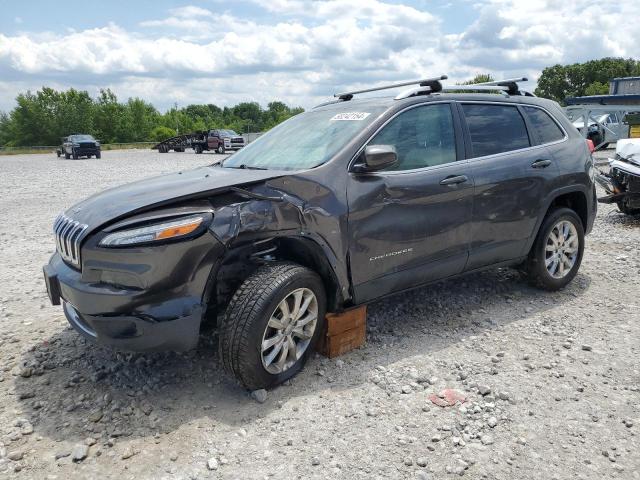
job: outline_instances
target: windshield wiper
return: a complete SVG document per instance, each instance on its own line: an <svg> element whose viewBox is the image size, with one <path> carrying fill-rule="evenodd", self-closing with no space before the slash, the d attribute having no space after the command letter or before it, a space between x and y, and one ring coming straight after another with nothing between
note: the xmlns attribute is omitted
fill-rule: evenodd
<svg viewBox="0 0 640 480"><path fill-rule="evenodd" d="M268 169L263 167L249 166L245 164L241 164L238 166L226 166L226 168L246 169L255 170L266 170Z"/></svg>

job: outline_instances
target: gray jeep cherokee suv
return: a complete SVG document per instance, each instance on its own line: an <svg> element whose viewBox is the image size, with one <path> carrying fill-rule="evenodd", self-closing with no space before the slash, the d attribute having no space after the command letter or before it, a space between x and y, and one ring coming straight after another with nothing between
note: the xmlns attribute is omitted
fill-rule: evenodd
<svg viewBox="0 0 640 480"><path fill-rule="evenodd" d="M61 304L71 325L89 340L127 350L188 349L197 345L201 323L208 318L218 322L219 350L224 367L249 389L269 387L285 381L301 369L323 330L326 311L336 312L399 292L488 267L520 266L536 286L552 290L562 288L575 277L582 259L585 234L591 230L596 210L592 159L585 142L555 102L522 94L512 82L473 89L489 93L446 93L438 79L423 82L394 98L353 99L353 92L286 121L219 164L135 182L94 195L59 215L54 225L57 250L43 270L52 304Z"/></svg>

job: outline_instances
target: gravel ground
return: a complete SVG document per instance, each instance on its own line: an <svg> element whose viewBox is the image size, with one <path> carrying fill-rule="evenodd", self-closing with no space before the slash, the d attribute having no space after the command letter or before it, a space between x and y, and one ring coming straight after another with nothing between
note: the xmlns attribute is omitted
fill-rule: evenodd
<svg viewBox="0 0 640 480"><path fill-rule="evenodd" d="M52 155L0 157L3 188L0 199L0 321L0 478L95 478L395 478L437 479L458 477L496 479L640 478L640 295L640 218L625 217L609 206L601 206L579 275L563 292L547 293L532 289L512 270L494 270L425 288L370 305L367 346L335 360L313 357L304 371L290 383L269 392L263 404L222 376L212 333L203 334L198 349L188 354L122 354L88 344L68 327L60 308L48 304L40 270L54 249L50 228L56 213L95 191L143 177L213 162L218 156L135 151L105 152L102 160L59 161ZM466 395L467 403L446 408L435 406L427 397L448 387Z"/></svg>

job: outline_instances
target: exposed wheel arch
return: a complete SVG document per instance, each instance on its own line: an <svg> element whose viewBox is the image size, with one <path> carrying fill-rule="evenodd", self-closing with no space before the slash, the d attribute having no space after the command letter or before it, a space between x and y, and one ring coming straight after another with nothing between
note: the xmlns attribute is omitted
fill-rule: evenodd
<svg viewBox="0 0 640 480"><path fill-rule="evenodd" d="M286 261L294 262L310 269L317 273L322 279L327 296L327 311L338 311L344 308L344 298L341 286L335 271L321 246L311 239L296 237L272 237L251 242L228 249L217 266L212 272L202 300L209 305L207 317L211 318L221 313L231 299L238 287L260 267L271 262Z"/></svg>
<svg viewBox="0 0 640 480"><path fill-rule="evenodd" d="M553 209L561 207L569 208L577 213L582 223L584 229L586 229L588 220L588 200L585 194L580 191L575 191L562 194L555 197L545 212L545 216Z"/></svg>
<svg viewBox="0 0 640 480"><path fill-rule="evenodd" d="M572 187L568 187L553 193L545 203L545 207L538 219L536 226L527 244L526 249L522 252L525 256L530 251L541 227L543 222L550 212L558 208L565 207L574 210L580 219L586 234L589 228L589 201L587 193L582 189Z"/></svg>

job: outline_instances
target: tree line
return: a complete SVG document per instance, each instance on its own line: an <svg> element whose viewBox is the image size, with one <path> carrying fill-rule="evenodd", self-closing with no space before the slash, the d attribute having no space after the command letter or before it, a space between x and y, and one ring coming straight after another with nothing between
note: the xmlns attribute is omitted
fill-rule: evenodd
<svg viewBox="0 0 640 480"><path fill-rule="evenodd" d="M538 96L549 98L561 103L568 97L574 97L596 95L605 95L609 93L609 81L614 78L640 76L640 61L634 59L614 58L607 58L566 65L558 64L544 69L538 81L538 85L534 93Z"/></svg>
<svg viewBox="0 0 640 480"><path fill-rule="evenodd" d="M194 104L181 108L173 108L162 114L153 105L139 98L131 98L124 102L119 101L114 93L108 89L101 90L99 96L94 99L85 91L70 89L62 92L44 86L40 91L19 94L16 99L17 106L9 113L0 113L0 146L30 146L55 145L60 142L60 138L73 133L89 133L104 143L126 143L164 140L177 134L216 128L232 129L239 133L265 131L294 115L302 112L303 108L292 108L279 101L270 102L265 110L256 102L244 102L231 107L221 108L212 104L198 105Z"/></svg>
<svg viewBox="0 0 640 480"><path fill-rule="evenodd" d="M221 108L212 104L199 105L194 104L181 108L175 107L162 114L153 105L139 98L131 98L121 103L110 89L101 90L97 98L92 98L87 92L73 89L60 91L45 87L35 93L27 92L16 97L17 106L9 113L0 113L0 146L25 146L56 145L61 137L74 133L90 133L104 143L125 143L162 140L180 133L185 133L213 128L229 128L239 133L265 131L292 116L302 112L303 108L292 108L279 101L270 102L265 110L256 102L244 102L231 107ZM569 65L556 65L543 69L534 94L563 103L566 97L607 94L609 90L609 81L616 77L640 76L640 61L634 59L614 58L605 58ZM481 74L464 84L483 82L494 80L489 74Z"/></svg>

